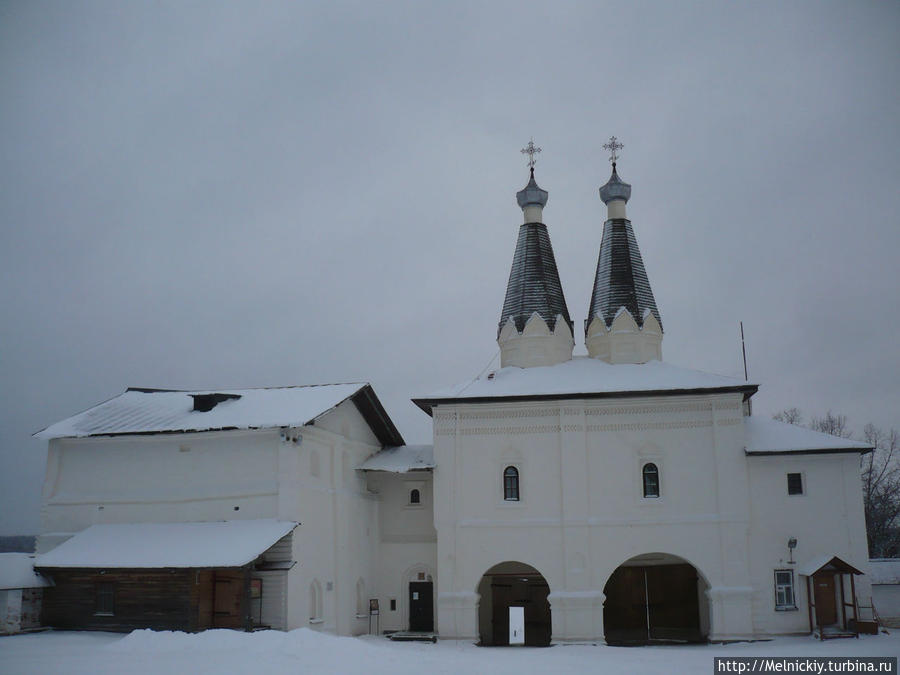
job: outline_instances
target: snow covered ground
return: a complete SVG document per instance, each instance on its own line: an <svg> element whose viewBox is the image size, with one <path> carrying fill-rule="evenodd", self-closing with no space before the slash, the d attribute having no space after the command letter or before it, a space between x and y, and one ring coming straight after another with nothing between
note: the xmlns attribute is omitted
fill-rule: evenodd
<svg viewBox="0 0 900 675"><path fill-rule="evenodd" d="M252 633L218 630L195 634L137 631L127 635L104 633L49 632L0 638L0 670L4 675L64 673L68 675L127 673L133 675L157 674L298 673L389 673L393 675L507 673L712 673L713 656L897 656L900 652L900 633L820 642L808 637L779 638L773 641L724 645L625 648L588 645L558 645L548 648L478 648L468 642L444 641L436 643L393 643L381 637L344 638L302 629L286 633L272 631Z"/></svg>

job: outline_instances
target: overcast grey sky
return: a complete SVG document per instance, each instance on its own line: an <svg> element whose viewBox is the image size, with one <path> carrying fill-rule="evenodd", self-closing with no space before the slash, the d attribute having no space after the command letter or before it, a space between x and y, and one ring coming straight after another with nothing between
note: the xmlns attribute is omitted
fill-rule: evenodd
<svg viewBox="0 0 900 675"><path fill-rule="evenodd" d="M897 256L900 251L900 5L896 2L646 2L260 3L256 2L6 2L0 5L0 534L36 532L46 448L29 434L132 387L221 388L370 380L409 443L430 441L430 421L408 398L477 375L497 352L495 333L521 217L514 195L528 180L521 149L532 135L542 149L536 177L551 196L545 213L572 318L580 327L587 311L605 211L596 190L610 175L603 143L612 133L625 143L618 169L634 189L629 211L666 330L663 357L675 364L732 375L742 373L738 321L745 321L751 378L762 383L754 411L765 415L794 404L809 412L844 411L852 424L900 425L900 369Z"/></svg>

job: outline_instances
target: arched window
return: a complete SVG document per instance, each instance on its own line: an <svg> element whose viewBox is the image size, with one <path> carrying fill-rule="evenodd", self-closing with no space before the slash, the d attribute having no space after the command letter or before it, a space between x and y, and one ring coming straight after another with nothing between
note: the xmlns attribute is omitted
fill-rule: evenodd
<svg viewBox="0 0 900 675"><path fill-rule="evenodd" d="M519 501L520 497L519 484L519 474L518 469L512 466L508 466L504 471L503 475L504 495L504 500L509 501Z"/></svg>
<svg viewBox="0 0 900 675"><path fill-rule="evenodd" d="M421 500L420 491L417 489L411 489L409 496L409 504L420 504Z"/></svg>
<svg viewBox="0 0 900 675"><path fill-rule="evenodd" d="M643 496L646 498L658 498L660 494L659 472L657 466L653 463L648 463L643 466L642 472L643 486Z"/></svg>
<svg viewBox="0 0 900 675"><path fill-rule="evenodd" d="M314 579L309 588L309 610L310 622L321 622L322 614L322 593L320 583Z"/></svg>

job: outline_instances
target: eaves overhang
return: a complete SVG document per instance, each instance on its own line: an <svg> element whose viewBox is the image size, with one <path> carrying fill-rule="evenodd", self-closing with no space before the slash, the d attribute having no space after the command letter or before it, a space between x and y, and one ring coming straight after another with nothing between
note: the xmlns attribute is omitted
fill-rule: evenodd
<svg viewBox="0 0 900 675"><path fill-rule="evenodd" d="M589 392L535 394L516 396L416 398L410 400L427 414L432 415L433 407L437 405L527 402L606 399L613 398L635 398L642 397L710 395L732 393L742 393L744 402L754 395L758 390L759 385L753 384L746 385L706 388L660 389Z"/></svg>

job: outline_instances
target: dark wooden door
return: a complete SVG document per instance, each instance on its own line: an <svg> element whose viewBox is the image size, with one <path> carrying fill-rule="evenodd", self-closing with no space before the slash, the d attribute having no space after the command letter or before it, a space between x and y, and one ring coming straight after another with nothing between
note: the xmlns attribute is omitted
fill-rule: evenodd
<svg viewBox="0 0 900 675"><path fill-rule="evenodd" d="M497 580L491 583L492 601L492 640L490 644L497 646L509 645L509 617L508 610L513 598L511 581L501 577L502 580Z"/></svg>
<svg viewBox="0 0 900 675"><path fill-rule="evenodd" d="M434 627L433 616L433 582L409 582L409 631L432 632Z"/></svg>
<svg viewBox="0 0 900 675"><path fill-rule="evenodd" d="M242 614L242 603L244 595L244 581L242 572L216 571L214 576L213 605L213 628L228 628L239 629L243 627Z"/></svg>
<svg viewBox="0 0 900 675"><path fill-rule="evenodd" d="M835 599L835 590L834 575L830 573L823 574L814 576L814 596L817 622L819 626L827 626L837 623L837 615Z"/></svg>
<svg viewBox="0 0 900 675"><path fill-rule="evenodd" d="M611 576L604 590L606 597L604 605L604 624L607 641L611 643L634 642L646 641L648 637L646 583L643 567L620 567Z"/></svg>
<svg viewBox="0 0 900 675"><path fill-rule="evenodd" d="M688 564L677 565L620 567L611 576L604 590L606 597L604 608L605 637L609 644L629 644L656 641L700 641L703 637L700 630L698 586L696 569Z"/></svg>
<svg viewBox="0 0 900 675"><path fill-rule="evenodd" d="M649 610L650 640L682 640L691 641L700 639L699 618L699 604L696 569L688 563L678 565L650 566L645 568L646 582Z"/></svg>

